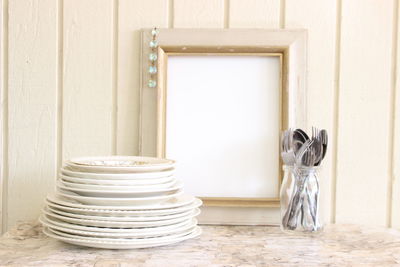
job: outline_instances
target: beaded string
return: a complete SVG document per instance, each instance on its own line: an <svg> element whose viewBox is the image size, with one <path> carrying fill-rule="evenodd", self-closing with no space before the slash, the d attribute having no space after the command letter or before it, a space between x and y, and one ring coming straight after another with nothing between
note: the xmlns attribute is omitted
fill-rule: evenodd
<svg viewBox="0 0 400 267"><path fill-rule="evenodd" d="M148 71L150 75L150 79L148 82L148 87L153 88L157 87L156 73L157 75L157 65L156 67L157 59L157 50L158 44L157 40L158 30L157 28L153 28L151 32L152 38L152 39L149 43L149 47L151 48L151 52L149 55L150 67L149 65Z"/></svg>

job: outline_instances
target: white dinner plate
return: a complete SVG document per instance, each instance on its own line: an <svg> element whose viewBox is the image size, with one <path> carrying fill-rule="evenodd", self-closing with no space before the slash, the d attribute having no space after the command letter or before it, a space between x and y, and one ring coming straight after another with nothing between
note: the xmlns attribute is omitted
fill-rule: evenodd
<svg viewBox="0 0 400 267"><path fill-rule="evenodd" d="M162 178L152 179L144 179L138 180L140 179L128 180L118 180L114 179L108 180L104 179L91 179L72 177L64 175L58 176L63 180L69 182L80 184L102 185L106 186L110 185L117 186L149 186L163 188L170 185L176 181L175 177L171 176Z"/></svg>
<svg viewBox="0 0 400 267"><path fill-rule="evenodd" d="M143 228L144 227L136 228L110 228L104 227L86 226L65 222L58 219L49 217L44 214L42 214L40 218L41 221L44 221L57 226L74 230L89 232L95 232L99 234L99 235L104 234L122 234L120 235L150 234L161 231L172 231L178 228L184 227L189 224L194 220L198 221L194 217L180 223L170 225L153 227Z"/></svg>
<svg viewBox="0 0 400 267"><path fill-rule="evenodd" d="M88 172L95 173L99 172L106 173L114 173L118 172L125 173L150 172L156 172L173 169L175 165L175 161L167 159L149 157L129 156L110 156L106 157L85 157L75 158L65 161L65 164L71 168L72 170L76 170L82 172Z"/></svg>
<svg viewBox="0 0 400 267"><path fill-rule="evenodd" d="M129 206L136 205L140 206L151 205L155 205L163 202L167 202L169 200L183 194L183 190L180 190L172 194L165 195L159 196L146 197L128 198L122 198L100 197L94 197L82 196L69 191L59 190L58 188L57 193L62 196L70 199L75 200L81 203L89 205L96 205L101 206L99 205L116 206Z"/></svg>
<svg viewBox="0 0 400 267"><path fill-rule="evenodd" d="M172 198L164 202L151 205L139 205L121 206L99 205L91 205L83 204L78 201L68 198L66 198L60 195L52 194L47 195L47 200L54 203L68 207L77 208L97 210L102 210L125 211L138 211L159 210L170 209L184 206L193 203L196 197L189 195L181 195L177 197Z"/></svg>
<svg viewBox="0 0 400 267"><path fill-rule="evenodd" d="M172 208L161 209L147 210L107 210L87 208L81 208L65 206L67 203L59 199L49 196L46 200L46 204L51 207L56 209L72 213L93 216L106 216L117 217L152 216L156 216L171 215L188 211L200 207L202 204L202 200L195 198L193 198L193 201L183 206ZM55 203L56 202L65 204L64 205Z"/></svg>
<svg viewBox="0 0 400 267"><path fill-rule="evenodd" d="M73 188L82 189L103 190L122 190L129 191L133 190L138 191L161 190L170 188L175 185L178 181L177 179L171 179L169 182L161 184L147 185L132 185L134 186L128 185L105 185L93 184L81 183L75 182L75 180L72 182L61 178L59 181L62 181L65 185Z"/></svg>
<svg viewBox="0 0 400 267"><path fill-rule="evenodd" d="M128 232L98 232L85 230L81 230L71 229L67 224L67 227L63 226L63 223L57 225L53 222L48 220L44 217L40 217L39 220L44 226L61 231L68 233L73 234L84 236L98 237L117 238L145 238L162 236L180 233L194 228L197 224L197 220L193 219L189 222L185 222L179 225L179 227L169 228L158 227L146 228L134 229L134 231Z"/></svg>
<svg viewBox="0 0 400 267"><path fill-rule="evenodd" d="M83 235L67 233L50 227L46 227L54 233L60 236L70 238L76 238L83 239L89 241L110 242L137 242L141 243L145 240L164 239L174 238L184 236L189 234L193 231L196 226L195 227L174 234L155 237L141 238L126 238L104 237L91 237Z"/></svg>
<svg viewBox="0 0 400 267"><path fill-rule="evenodd" d="M200 227L195 227L193 231L186 235L177 237L171 236L156 238L141 239L137 241L120 242L116 241L111 242L105 241L96 241L88 240L84 238L68 237L64 237L57 234L47 228L44 228L43 231L47 236L72 244L83 246L100 248L111 249L125 249L144 248L160 246L172 244L199 236L202 232Z"/></svg>
<svg viewBox="0 0 400 267"><path fill-rule="evenodd" d="M56 218L62 221L81 225L88 226L102 227L123 228L128 228L149 227L153 227L160 226L169 225L182 222L192 218L200 214L199 210L195 210L190 214L184 217L166 220L152 221L118 222L120 221L103 221L82 219L74 218L57 214L47 209L42 209L43 213L48 217L52 218Z"/></svg>
<svg viewBox="0 0 400 267"><path fill-rule="evenodd" d="M179 181L170 188L160 189L135 190L135 189L128 190L124 190L118 189L113 191L112 188L105 189L101 189L94 187L97 189L89 189L75 188L72 184L61 181L58 181L57 188L73 192L82 196L94 197L117 198L121 197L122 198L131 198L148 197L152 197L164 195L169 195L175 193L179 190L183 188L183 183Z"/></svg>
<svg viewBox="0 0 400 267"><path fill-rule="evenodd" d="M80 219L92 220L105 221L110 221L121 222L128 221L126 222L143 221L156 221L173 219L183 217L189 216L194 213L200 213L200 210L198 208L180 213L173 214L169 215L155 216L127 216L123 217L103 216L85 215L73 213L71 212L61 211L57 209L50 206L45 207L53 213L64 216Z"/></svg>
<svg viewBox="0 0 400 267"><path fill-rule="evenodd" d="M60 169L62 174L72 177L91 179L101 179L110 180L114 179L121 180L132 180L137 179L141 180L145 179L147 180L163 178L172 176L176 172L173 170L169 170L157 172L132 173L92 173L75 171L71 170L66 166Z"/></svg>

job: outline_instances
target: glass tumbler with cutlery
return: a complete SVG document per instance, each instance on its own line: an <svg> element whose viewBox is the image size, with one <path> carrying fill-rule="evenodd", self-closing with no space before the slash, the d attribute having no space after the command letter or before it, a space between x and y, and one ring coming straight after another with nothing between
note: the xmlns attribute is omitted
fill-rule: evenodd
<svg viewBox="0 0 400 267"><path fill-rule="evenodd" d="M320 196L318 172L319 167L326 153L328 141L328 136L326 130L319 130L313 127L311 139L302 129L291 130L287 130L282 133L281 148L281 155L283 162L284 178L282 183L280 192L281 212L281 229L285 232L320 232L323 228L323 223L321 219L319 202Z"/></svg>

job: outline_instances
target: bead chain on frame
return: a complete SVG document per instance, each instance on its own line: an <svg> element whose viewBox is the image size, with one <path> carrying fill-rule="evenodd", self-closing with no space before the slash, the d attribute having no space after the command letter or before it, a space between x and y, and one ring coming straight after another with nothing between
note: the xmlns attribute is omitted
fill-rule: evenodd
<svg viewBox="0 0 400 267"><path fill-rule="evenodd" d="M157 81L156 77L157 71L157 65L156 67L157 61L157 50L158 44L157 40L158 30L157 28L153 28L151 32L152 38L153 39L149 42L149 46L151 49L151 53L150 51L149 58L150 64L148 69L149 75L150 73L150 78L148 82L148 87L153 88L157 87Z"/></svg>

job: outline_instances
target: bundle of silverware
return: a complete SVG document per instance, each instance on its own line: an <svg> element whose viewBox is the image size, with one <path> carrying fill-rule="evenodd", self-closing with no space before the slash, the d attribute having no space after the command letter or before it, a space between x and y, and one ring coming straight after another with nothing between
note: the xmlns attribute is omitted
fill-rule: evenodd
<svg viewBox="0 0 400 267"><path fill-rule="evenodd" d="M319 183L316 171L324 158L327 150L328 140L328 135L326 130L319 130L313 126L311 139L303 130L299 129L294 130L290 129L283 132L281 143L281 156L284 163L285 175L281 190L281 217L282 221L281 226L285 230L319 231L322 226L319 217Z"/></svg>

